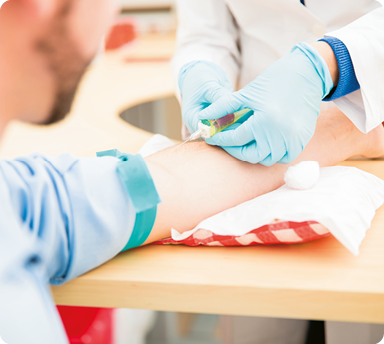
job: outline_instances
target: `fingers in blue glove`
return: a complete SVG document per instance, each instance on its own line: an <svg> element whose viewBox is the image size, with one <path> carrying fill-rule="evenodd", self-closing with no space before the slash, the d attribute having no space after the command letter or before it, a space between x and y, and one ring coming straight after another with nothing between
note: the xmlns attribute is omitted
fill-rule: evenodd
<svg viewBox="0 0 384 344"><path fill-rule="evenodd" d="M220 98L205 109L199 113L198 120L209 119L217 119L225 116L236 111L237 111L242 109L246 107L242 104L241 97L237 92L235 92L228 95Z"/></svg>
<svg viewBox="0 0 384 344"><path fill-rule="evenodd" d="M209 105L217 101L222 97L227 96L229 96L232 92L230 91L226 88L218 84L217 85L216 87L211 87L205 94L205 99Z"/></svg>
<svg viewBox="0 0 384 344"><path fill-rule="evenodd" d="M256 142L254 138L244 145L239 138L238 145L230 146L225 145L221 147L230 154L236 158L240 160L247 161L251 163L258 163L266 159L271 153L271 148L266 137L264 132L259 125L258 133L252 135L258 138ZM229 131L230 134L239 129L247 124L246 122L233 131ZM241 129L246 131L244 132L250 131L246 129Z"/></svg>
<svg viewBox="0 0 384 344"><path fill-rule="evenodd" d="M254 135L252 129L252 123L248 120L232 130L227 130L216 134L210 138L205 141L211 145L224 146L242 146L247 144L255 140Z"/></svg>
<svg viewBox="0 0 384 344"><path fill-rule="evenodd" d="M247 121L239 125L232 130L224 131L215 135L211 138L206 140L209 144L221 146L223 148L229 153L239 159L251 162L252 163L260 163L266 166L271 166L285 157L290 159L291 155L286 157L287 151L286 143L281 135L277 132L272 132L274 137L270 137L271 132L265 132L260 124L257 117L252 117Z"/></svg>
<svg viewBox="0 0 384 344"><path fill-rule="evenodd" d="M278 144L278 141L274 141L274 145L275 145L272 149L270 146L270 154L264 159L260 161L260 165L261 164L265 166L271 166L278 162L286 156L287 152L286 147L285 149L285 144L282 138L281 137L280 144Z"/></svg>
<svg viewBox="0 0 384 344"><path fill-rule="evenodd" d="M280 163L278 156L286 156L280 152L280 155L269 153L267 152L272 152L268 146L268 142L264 140L260 140L259 145L254 141L244 146L228 147L222 147L225 151L234 157L240 160L255 164L255 163L259 163L265 166L271 166L278 162Z"/></svg>
<svg viewBox="0 0 384 344"><path fill-rule="evenodd" d="M223 149L232 156L239 160L244 161L255 164L262 160L259 156L258 154L257 145L255 141L253 141L248 144L243 146L231 147L220 147Z"/></svg>
<svg viewBox="0 0 384 344"><path fill-rule="evenodd" d="M208 107L211 103L215 102L222 97L226 97L230 95L233 90L224 70L217 65L208 61L194 61L184 66L181 70L179 76L179 85L182 98L182 114L184 122L187 126L190 132L197 130L199 112Z"/></svg>
<svg viewBox="0 0 384 344"><path fill-rule="evenodd" d="M281 158L278 162L282 164L288 164L296 159L300 154L304 148L304 147L299 148L301 149L296 149L294 148L299 146L292 146L292 148L291 149L287 149L287 151L284 157Z"/></svg>

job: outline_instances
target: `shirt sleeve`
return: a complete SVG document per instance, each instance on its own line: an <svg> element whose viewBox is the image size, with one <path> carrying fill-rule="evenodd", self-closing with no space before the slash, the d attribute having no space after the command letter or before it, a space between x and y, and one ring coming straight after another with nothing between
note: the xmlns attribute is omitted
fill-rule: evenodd
<svg viewBox="0 0 384 344"><path fill-rule="evenodd" d="M16 188L10 188L0 171L0 306L0 343L50 344L54 343L61 344L68 344L66 335L56 308L52 300L47 283L48 278L46 268L47 262L43 261L44 253L44 243L34 232L30 231L30 226L22 220L14 207L12 199L19 196L10 194L11 190L15 192Z"/></svg>
<svg viewBox="0 0 384 344"><path fill-rule="evenodd" d="M122 159L107 156L100 158L77 158L69 154L65 154L52 158L37 154L30 156L13 160L0 160L0 342L13 343L46 344L64 344L69 343L56 308L52 300L47 283L60 284L84 273L112 258L123 249L134 235L135 231L151 227L153 216L146 220L146 210L155 208L160 201L145 163L140 157L122 154ZM151 200L147 193L152 193L155 199Z"/></svg>
<svg viewBox="0 0 384 344"><path fill-rule="evenodd" d="M39 154L8 161L0 161L0 177L10 196L12 208L19 218L23 226L29 229L33 236L39 239L40 245L39 254L45 265L47 277L52 284L59 284L76 277L100 265L113 257L122 250L129 240L135 221L135 211L116 168L119 159L111 157L95 158L77 158L69 154L64 154L54 158L50 158Z"/></svg>
<svg viewBox="0 0 384 344"><path fill-rule="evenodd" d="M180 92L178 86L178 79L181 68L192 61L204 60L217 64L226 72L228 79L235 90L239 73L240 57L240 52L238 46L238 29L234 19L229 9L223 0L177 0L176 4L178 21L177 38L177 49L172 61L172 66L176 96L180 100Z"/></svg>
<svg viewBox="0 0 384 344"><path fill-rule="evenodd" d="M336 99L335 103L356 126L360 130L365 133L370 131L380 125L384 120L384 99L383 95L384 85L384 74L383 70L384 52L384 8L380 7L342 28L333 32L327 33L326 37L332 37L336 38L342 42L348 50L353 66L356 77L361 88L344 96ZM384 0L379 1L383 6Z"/></svg>
<svg viewBox="0 0 384 344"><path fill-rule="evenodd" d="M13 237L5 235L5 229L10 229L14 232L20 230L19 234L23 234L21 225L15 221L16 226L0 229L1 240L0 244L2 259L6 254L6 261L0 261L0 343L57 344L68 344L67 337L56 308L52 300L49 288L46 282L46 276L44 272L44 264L39 258L39 250L40 246L35 238L21 235L17 235ZM11 212L4 213L0 209L0 214L6 216L7 221L1 221L1 225L12 224L9 220Z"/></svg>
<svg viewBox="0 0 384 344"><path fill-rule="evenodd" d="M342 41L334 37L325 37L319 40L328 43L332 49L335 55L338 64L339 74L339 79L337 84L329 94L325 97L324 101L332 101L355 91L360 88L355 72L353 64L349 53L347 48Z"/></svg>

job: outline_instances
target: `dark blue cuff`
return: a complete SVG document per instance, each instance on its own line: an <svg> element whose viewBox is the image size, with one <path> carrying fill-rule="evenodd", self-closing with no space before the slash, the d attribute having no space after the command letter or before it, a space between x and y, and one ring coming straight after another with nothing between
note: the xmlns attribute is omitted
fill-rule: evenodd
<svg viewBox="0 0 384 344"><path fill-rule="evenodd" d="M338 63L339 73L339 77L338 84L332 90L323 100L326 101L331 101L344 96L357 90L360 88L354 69L352 61L348 50L344 43L338 39L334 37L329 36L319 40L328 43L331 47L334 53Z"/></svg>

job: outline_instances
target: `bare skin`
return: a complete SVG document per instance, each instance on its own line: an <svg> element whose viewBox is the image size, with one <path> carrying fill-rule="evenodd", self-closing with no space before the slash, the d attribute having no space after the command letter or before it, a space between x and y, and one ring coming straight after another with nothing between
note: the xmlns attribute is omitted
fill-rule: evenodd
<svg viewBox="0 0 384 344"><path fill-rule="evenodd" d="M159 206L156 221L153 229L145 244L171 236L170 229L175 228L181 232L192 229L201 221L224 210L276 189L284 184L283 180L284 174L290 165L294 165L301 161L310 160L318 161L322 167L333 165L355 155L360 155L371 158L379 157L384 154L384 130L381 125L368 134L361 133L339 109L334 108L323 113L319 118L315 134L311 141L299 157L289 165L276 164L270 167L239 161L228 154L218 147L210 146L204 142L196 142L187 144L176 150L165 150L151 156L146 159L148 166L160 195L162 202Z"/></svg>

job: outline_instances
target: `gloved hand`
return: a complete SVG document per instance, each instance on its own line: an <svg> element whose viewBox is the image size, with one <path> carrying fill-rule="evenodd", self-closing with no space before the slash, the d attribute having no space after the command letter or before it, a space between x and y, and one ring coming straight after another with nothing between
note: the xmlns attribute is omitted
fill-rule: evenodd
<svg viewBox="0 0 384 344"><path fill-rule="evenodd" d="M314 133L322 99L333 89L333 82L327 65L316 49L306 43L299 43L286 55L275 63L244 88L220 99L199 114L199 119L215 119L244 108L249 108L255 112L243 123L230 130L224 131L206 140L209 144L221 146L230 154L241 160L270 166L277 162L282 163L288 163L294 160L302 151L312 137Z"/></svg>
<svg viewBox="0 0 384 344"><path fill-rule="evenodd" d="M183 120L191 134L198 129L198 124L199 120L198 115L200 111L201 111L224 95L228 95L233 91L232 86L228 79L224 70L216 64L206 61L193 61L182 68L180 72L178 82L182 97L182 114Z"/></svg>

